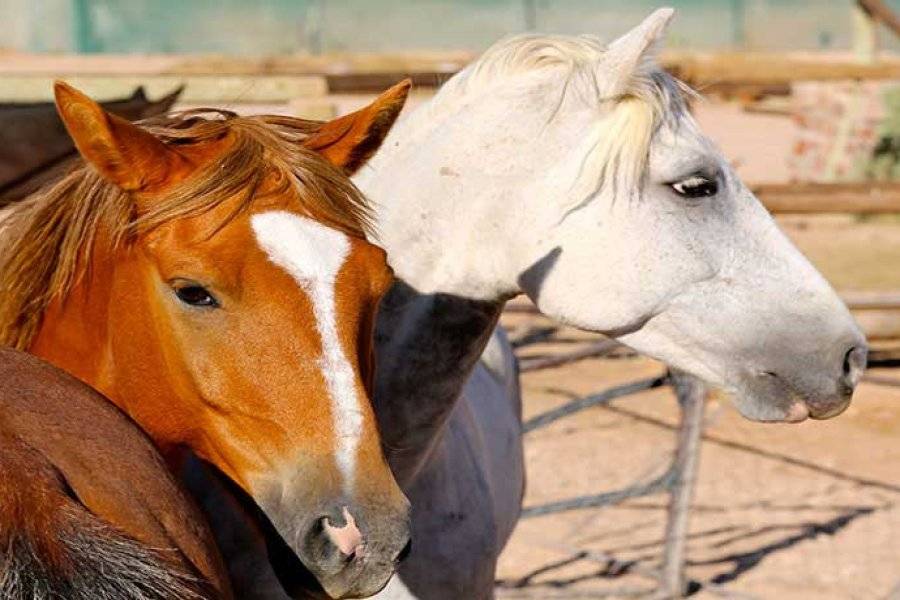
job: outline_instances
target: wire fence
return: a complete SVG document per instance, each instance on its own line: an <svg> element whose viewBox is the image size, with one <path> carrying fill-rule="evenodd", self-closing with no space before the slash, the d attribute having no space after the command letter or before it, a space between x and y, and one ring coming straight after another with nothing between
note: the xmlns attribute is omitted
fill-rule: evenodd
<svg viewBox="0 0 900 600"><path fill-rule="evenodd" d="M682 414L676 451L671 463L662 474L648 481L639 481L617 490L582 496L523 508L522 518L533 518L567 511L615 505L629 499L664 493L669 493L669 506L661 570L652 574L658 581L658 591L666 597L682 597L687 590L685 578L686 544L691 501L698 463L706 390L702 383L690 376L670 372L663 376L644 379L618 386L574 400L527 420L523 425L523 432L527 434L591 407L606 405L615 400L668 385L674 389ZM556 367L605 354L620 346L612 340L600 340L573 351L536 359L522 359L522 371L528 371ZM520 348L551 338L559 329L550 328L542 330L530 330L512 342L515 347ZM619 589L614 592L619 597L633 594L645 595L646 591Z"/></svg>
<svg viewBox="0 0 900 600"><path fill-rule="evenodd" d="M675 598L687 596L701 589L715 596L737 600L746 600L757 596L735 591L727 583L731 578L693 579L686 574L686 565L691 564L687 543L701 453L701 438L721 447L751 453L761 458L789 465L848 487L868 490L865 501L861 498L845 506L835 502L836 517L794 526L798 532L760 551L736 556L738 573L751 566L767 553L825 535L832 536L857 519L892 509L893 499L866 504L881 492L890 498L900 492L900 485L852 473L763 448L758 448L704 433L706 388L697 380L679 372L639 379L576 398L529 418L523 423L524 433L531 435L550 425L575 416L585 410L628 399L647 391L671 387L680 409L679 425L673 428L677 439L673 455L665 469L614 490L565 498L524 507L522 519L533 519L579 510L616 506L645 497L662 496L666 498L665 532L654 565L645 565L639 560L621 558L613 554L556 541L535 540L535 544L554 548L570 556L569 561L587 561L602 565L603 576L614 579L628 572L652 582L646 586L625 585L603 590L568 589L563 593L552 592L534 581L538 576L556 568L553 564L518 579L501 581L502 598L534 598L534 589L540 589L540 598L579 598L630 597ZM612 352L621 348L608 340L588 341L584 337L568 338L560 327L531 324L521 327L511 341L520 355L524 373L562 367ZM869 375L866 382L890 388L900 385L900 379L887 375ZM887 596L878 596L887 600L900 600L899 581ZM556 351L532 352L534 345L550 343Z"/></svg>

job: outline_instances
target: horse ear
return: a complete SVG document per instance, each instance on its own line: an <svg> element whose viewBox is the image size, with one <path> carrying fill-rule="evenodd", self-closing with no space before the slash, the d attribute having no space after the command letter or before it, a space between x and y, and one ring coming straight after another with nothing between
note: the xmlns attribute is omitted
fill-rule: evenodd
<svg viewBox="0 0 900 600"><path fill-rule="evenodd" d="M603 81L609 82L608 95L614 97L627 94L633 80L657 68L656 61L663 37L675 11L671 8L661 8L652 13L639 25L610 44L600 64L603 71Z"/></svg>
<svg viewBox="0 0 900 600"><path fill-rule="evenodd" d="M320 130L304 141L304 146L321 154L333 164L343 169L346 174L350 175L357 171L378 149L404 106L411 84L411 80L406 79L387 90L369 105L355 112L325 123Z"/></svg>
<svg viewBox="0 0 900 600"><path fill-rule="evenodd" d="M76 147L85 160L93 165L105 179L124 190L131 191L145 190L166 180L175 153L154 136L124 119L108 113L97 103L81 92L61 81L54 83L55 100L58 112Z"/></svg>

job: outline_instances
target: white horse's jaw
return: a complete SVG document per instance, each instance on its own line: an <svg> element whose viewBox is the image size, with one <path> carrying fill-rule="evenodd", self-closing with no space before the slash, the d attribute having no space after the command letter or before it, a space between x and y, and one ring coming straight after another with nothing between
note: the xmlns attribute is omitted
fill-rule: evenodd
<svg viewBox="0 0 900 600"><path fill-rule="evenodd" d="M398 276L417 289L497 302L525 291L546 314L582 328L612 334L641 351L698 376L731 393L745 416L761 420L797 420L805 416L832 416L845 407L861 367L867 343L832 288L783 235L766 211L739 181L718 149L700 132L680 100L678 86L658 71L652 61L669 16L662 12L609 47L580 38L530 37L501 43L450 83L434 100L397 127L358 184L376 203L380 239ZM699 176L717 184L717 192L706 197L682 197L671 184ZM597 90L621 90L630 85L625 102L596 97ZM640 146L647 114L653 118L649 148Z"/></svg>

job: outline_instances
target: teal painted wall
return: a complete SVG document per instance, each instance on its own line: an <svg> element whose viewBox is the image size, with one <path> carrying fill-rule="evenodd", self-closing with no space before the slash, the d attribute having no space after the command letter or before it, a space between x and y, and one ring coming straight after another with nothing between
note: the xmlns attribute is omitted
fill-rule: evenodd
<svg viewBox="0 0 900 600"><path fill-rule="evenodd" d="M680 10L669 40L669 46L696 48L798 49L848 49L851 39L850 0L254 0L0 0L0 47L39 52L193 52L250 55L297 52L372 51L431 49L482 49L503 35L532 28L548 32L598 34L609 39L661 4L673 5ZM884 34L885 47L900 48L890 35ZM890 4L900 10L900 0L889 0Z"/></svg>

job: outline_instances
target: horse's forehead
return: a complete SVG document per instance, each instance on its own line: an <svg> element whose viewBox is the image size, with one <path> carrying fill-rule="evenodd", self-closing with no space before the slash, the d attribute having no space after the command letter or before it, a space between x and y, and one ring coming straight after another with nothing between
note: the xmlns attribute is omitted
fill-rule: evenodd
<svg viewBox="0 0 900 600"><path fill-rule="evenodd" d="M166 166L167 170L163 182L152 190L150 194L166 193L166 191L190 179L222 156L235 142L234 134L230 131L225 131L221 136L216 138L178 146L177 153L184 160L178 161L172 161Z"/></svg>
<svg viewBox="0 0 900 600"><path fill-rule="evenodd" d="M649 157L651 168L664 168L675 171L693 168L698 169L712 165L708 163L720 163L725 159L720 151L712 141L701 129L695 120L690 115L684 114L663 120L657 128L651 141ZM678 176L684 173L677 172L672 174Z"/></svg>
<svg viewBox="0 0 900 600"><path fill-rule="evenodd" d="M252 215L251 224L256 240L271 262L288 272L308 292L317 287L326 286L334 286L338 274L350 254L351 244L347 235L310 218L286 211L269 211Z"/></svg>
<svg viewBox="0 0 900 600"><path fill-rule="evenodd" d="M394 276L387 262L387 256L384 250L366 240L352 236L312 218L286 210L269 210L256 213L250 217L252 231L256 242L270 261L290 274L296 279L309 283L318 282L332 282L336 287L351 286L377 294L385 289Z"/></svg>
<svg viewBox="0 0 900 600"><path fill-rule="evenodd" d="M356 381L356 366L343 346L339 329L338 299L351 292L337 289L338 276L353 250L350 238L345 234L310 218L286 211L268 211L251 216L251 227L260 246L270 261L288 273L309 297L321 345L321 354L317 363L321 369L331 403L336 442L335 457L346 491L352 494L356 477L356 457L363 431L361 404L361 394Z"/></svg>

